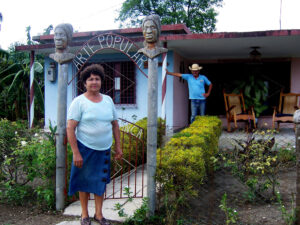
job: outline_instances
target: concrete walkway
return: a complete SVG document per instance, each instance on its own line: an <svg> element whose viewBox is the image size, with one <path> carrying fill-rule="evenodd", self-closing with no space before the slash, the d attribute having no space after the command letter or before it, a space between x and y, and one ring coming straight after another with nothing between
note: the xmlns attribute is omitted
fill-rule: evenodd
<svg viewBox="0 0 300 225"><path fill-rule="evenodd" d="M247 133L243 130L238 130L231 132L230 133L225 130L223 130L219 140L219 149L225 150L226 149L232 149L239 146L235 140L241 140L246 141L249 137L250 134ZM286 149L295 148L295 132L293 128L281 128L280 131L273 134L269 134L269 138L274 136L275 140L274 148L282 148Z"/></svg>
<svg viewBox="0 0 300 225"><path fill-rule="evenodd" d="M122 179L119 177L115 179L115 197L120 196L121 185L122 183L122 188L123 192L122 194L124 197L124 188L128 186L128 177L130 180L129 187L131 192L136 192L136 196L142 196L142 190L145 198L147 193L147 188L146 186L147 182L147 178L146 165L144 165L144 171L142 174L142 167L138 167L136 175L133 171L122 176ZM124 209L124 213L128 215L128 216L132 216L136 210L141 207L142 203L142 198L134 198L131 202L126 199L106 199L103 204L103 213L105 217L109 220L113 221L124 222L126 218L124 217L120 217L117 210L114 210L116 203L122 204ZM78 216L78 219L74 221L65 221L56 225L80 225L79 218L81 214L81 209L80 202L76 201L68 206L64 211L64 215L74 216ZM89 212L90 217L93 217L95 212L95 204L93 200L89 200L88 206ZM106 192L107 197L111 197L113 193L112 194L113 186L113 180L107 186L107 194ZM135 178L137 184L135 190L134 182ZM95 225L99 223L92 222L92 225ZM142 183L144 184L144 188L142 188ZM91 199L95 197L91 196Z"/></svg>

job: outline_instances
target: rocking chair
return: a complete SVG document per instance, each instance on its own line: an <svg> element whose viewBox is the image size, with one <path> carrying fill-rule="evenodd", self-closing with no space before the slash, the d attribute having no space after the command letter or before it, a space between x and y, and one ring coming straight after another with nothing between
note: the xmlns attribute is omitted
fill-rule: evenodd
<svg viewBox="0 0 300 225"><path fill-rule="evenodd" d="M227 120L227 131L230 132L231 130L231 122L234 122L234 126L236 130L237 128L237 122L240 121L244 121L246 124L246 129L248 132L248 127L252 120L253 124L253 127L256 128L256 121L255 117L254 108L250 106L250 109L246 111L246 109L242 92L238 94L231 93L229 94L225 93L225 90L223 90L224 99L225 103L226 116Z"/></svg>
<svg viewBox="0 0 300 225"><path fill-rule="evenodd" d="M278 109L277 107L274 107L273 118L273 123L272 128L275 129L275 124L277 121L277 131L279 131L280 122L281 123L293 123L293 115L296 110L299 109L299 100L300 94L294 93L283 93L283 91L281 91L280 96L279 105Z"/></svg>

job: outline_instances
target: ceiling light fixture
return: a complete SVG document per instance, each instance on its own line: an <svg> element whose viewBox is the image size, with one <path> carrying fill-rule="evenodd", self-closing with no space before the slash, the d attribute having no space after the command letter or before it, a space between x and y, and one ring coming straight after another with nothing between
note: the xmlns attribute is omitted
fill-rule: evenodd
<svg viewBox="0 0 300 225"><path fill-rule="evenodd" d="M261 53L256 49L260 49L260 47L258 46L254 46L250 48L253 49L249 54L250 54L250 58L254 61L260 61L261 59Z"/></svg>

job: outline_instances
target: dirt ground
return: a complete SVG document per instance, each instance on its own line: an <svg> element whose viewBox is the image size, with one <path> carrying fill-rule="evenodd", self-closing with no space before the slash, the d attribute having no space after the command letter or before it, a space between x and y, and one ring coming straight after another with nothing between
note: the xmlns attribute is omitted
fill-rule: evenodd
<svg viewBox="0 0 300 225"><path fill-rule="evenodd" d="M74 220L74 217L69 217L63 216L61 212L42 212L42 211L29 206L14 206L5 204L1 203L3 204L0 204L0 224L3 225L48 225L57 224L63 221Z"/></svg>
<svg viewBox="0 0 300 225"><path fill-rule="evenodd" d="M236 179L231 176L229 172L222 170L215 173L214 178L210 180L207 184L201 187L199 198L191 200L191 207L186 209L185 212L184 225L204 225L208 224L219 225L225 224L225 214L219 207L222 196L226 191L228 200L227 202L229 207L237 210L239 219L238 224L245 225L279 225L284 224L278 204L274 203L270 204L261 202L256 204L246 204L243 199L242 194L246 190L244 186L239 183ZM61 212L43 212L29 206L12 206L5 204L0 204L0 225L48 225L57 224L63 221L71 220L75 220L78 218L67 216L63 216ZM288 209L291 207L292 193L295 194L296 188L296 175L295 168L288 168L279 173L280 190L283 202Z"/></svg>
<svg viewBox="0 0 300 225"><path fill-rule="evenodd" d="M240 182L231 176L229 172L223 170L215 173L214 178L210 180L210 182L202 187L201 186L200 195L197 199L192 200L190 209L186 210L187 214L186 218L189 218L189 221L186 221L186 224L204 225L209 224L218 225L225 224L225 214L219 207L223 194L227 192L227 201L228 207L235 209L238 213L238 217L239 219L237 224L244 225L283 225L285 224L277 202L270 203L266 203L262 201L253 204L245 203L245 199L242 194L247 190ZM292 198L292 194L296 195L296 174L295 167L291 168L291 167L281 171L279 174L279 181L280 185L279 189L283 203L288 210L291 210Z"/></svg>

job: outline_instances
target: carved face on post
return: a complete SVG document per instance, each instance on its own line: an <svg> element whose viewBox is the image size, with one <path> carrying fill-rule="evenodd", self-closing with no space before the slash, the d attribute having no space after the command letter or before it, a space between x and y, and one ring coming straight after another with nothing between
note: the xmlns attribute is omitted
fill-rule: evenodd
<svg viewBox="0 0 300 225"><path fill-rule="evenodd" d="M153 43L157 42L158 38L158 30L155 23L151 20L148 20L144 23L143 28L143 35L145 39L146 42L149 43Z"/></svg>
<svg viewBox="0 0 300 225"><path fill-rule="evenodd" d="M69 61L73 60L74 56L74 54L68 52L68 46L71 42L73 33L73 28L71 24L64 23L56 26L54 30L55 53L50 54L49 57L60 64L68 63Z"/></svg>
<svg viewBox="0 0 300 225"><path fill-rule="evenodd" d="M57 52L63 52L67 49L68 45L71 41L73 32L73 28L71 24L59 24L59 25L55 27L54 33L54 37L55 47Z"/></svg>
<svg viewBox="0 0 300 225"><path fill-rule="evenodd" d="M142 53L147 57L151 59L152 59L163 53L169 51L165 48L160 47L159 36L160 38L161 30L161 25L160 18L158 15L152 14L153 15L146 16L143 20L142 24L142 28L144 39L144 48L139 49L137 53Z"/></svg>
<svg viewBox="0 0 300 225"><path fill-rule="evenodd" d="M153 48L154 47L158 44L161 31L161 25L160 18L159 16L154 14L155 15L150 15L145 17L143 20L142 25L143 35L145 40L144 42L144 46L149 48Z"/></svg>
<svg viewBox="0 0 300 225"><path fill-rule="evenodd" d="M55 29L54 38L55 46L57 50L63 50L67 48L68 42L67 36L65 31L61 28L59 27Z"/></svg>

